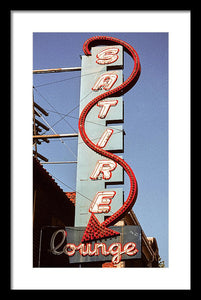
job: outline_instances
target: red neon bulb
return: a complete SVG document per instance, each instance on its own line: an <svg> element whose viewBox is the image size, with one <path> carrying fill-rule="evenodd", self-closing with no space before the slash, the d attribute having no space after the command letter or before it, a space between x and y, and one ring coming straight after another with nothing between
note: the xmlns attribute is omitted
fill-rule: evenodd
<svg viewBox="0 0 201 300"><path fill-rule="evenodd" d="M82 239L82 242L87 242L98 239L102 238L111 237L120 234L106 227L116 224L115 223L119 220L131 209L135 202L137 197L137 182L134 174L132 170L128 164L124 160L118 156L105 150L92 142L88 137L85 130L85 123L86 117L89 112L95 104L111 95L116 96L120 96L125 93L133 87L139 78L141 69L140 65L140 61L137 53L133 47L127 43L119 39L111 37L105 36L97 36L88 39L83 46L83 50L86 55L91 55L90 51L91 45L95 46L101 44L113 44L122 45L125 51L133 58L134 62L134 66L132 72L128 78L120 85L98 96L93 99L85 106L80 115L79 121L78 125L80 134L85 144L94 151L105 157L106 157L114 161L123 167L129 177L130 181L130 191L127 199L124 203L121 208L103 222L101 224L92 212L92 214Z"/></svg>

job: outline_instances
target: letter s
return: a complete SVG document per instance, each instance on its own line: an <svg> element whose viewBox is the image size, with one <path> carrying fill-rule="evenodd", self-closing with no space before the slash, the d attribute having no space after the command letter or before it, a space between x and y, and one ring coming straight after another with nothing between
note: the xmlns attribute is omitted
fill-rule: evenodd
<svg viewBox="0 0 201 300"><path fill-rule="evenodd" d="M113 47L108 49L108 48L103 50L95 56L99 59L96 60L96 63L103 65L106 64L110 64L116 61L117 59L118 61L118 57L117 53L120 51L118 50L120 49Z"/></svg>

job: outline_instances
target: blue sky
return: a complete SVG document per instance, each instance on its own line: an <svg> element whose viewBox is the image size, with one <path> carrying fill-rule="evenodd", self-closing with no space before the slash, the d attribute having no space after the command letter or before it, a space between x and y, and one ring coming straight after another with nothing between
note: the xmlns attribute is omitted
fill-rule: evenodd
<svg viewBox="0 0 201 300"><path fill-rule="evenodd" d="M97 35L107 35L119 38L127 42L133 46L139 55L142 69L139 80L131 90L123 96L124 102L124 129L126 134L124 140L124 159L133 168L138 184L138 197L133 209L146 235L155 237L158 243L160 256L168 268L168 33L130 33L94 32L92 33L33 33L33 69L68 67L76 67L81 66L80 55L83 55L82 45L87 38ZM80 80L80 71L65 73L33 75L34 97L36 102L49 112L49 116L44 118L57 133L69 133L78 132ZM45 156L51 161L75 161L77 154L77 138L64 139L65 144L58 140L50 140L49 144L43 143L38 146L38 152ZM50 174L58 179L58 183L64 191L75 191L76 175L76 164L63 165L44 165ZM133 66L132 60L125 53L124 68L124 78L128 78ZM124 191L129 192L129 183L125 176ZM62 114L68 115L61 121ZM54 134L50 129L48 134Z"/></svg>

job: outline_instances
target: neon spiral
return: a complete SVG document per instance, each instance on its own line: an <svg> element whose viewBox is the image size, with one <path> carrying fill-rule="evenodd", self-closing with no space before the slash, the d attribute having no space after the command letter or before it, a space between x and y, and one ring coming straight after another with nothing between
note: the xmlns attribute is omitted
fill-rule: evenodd
<svg viewBox="0 0 201 300"><path fill-rule="evenodd" d="M123 167L123 168L129 177L130 181L130 191L127 199L119 210L116 211L112 216L108 217L105 221L100 224L92 212L92 214L89 223L95 223L97 229L97 223L99 223L100 231L102 231L101 237L108 237L108 234L104 234L104 228L106 232L106 227L113 225L118 221L131 209L135 202L137 197L137 182L134 174L132 170L128 164L124 160L118 156L105 150L98 146L93 143L88 137L85 130L85 122L87 115L92 108L100 101L111 96L120 96L124 94L133 87L139 78L141 69L140 65L140 61L137 53L133 47L127 43L117 38L105 36L96 36L86 40L83 46L83 50L86 56L91 55L90 50L91 47L101 44L107 45L111 45L115 44L122 45L125 51L133 58L134 62L134 66L132 72L128 78L120 85L115 88L108 91L98 96L93 99L85 106L80 115L79 122L79 131L83 141L89 148L103 156L108 158L114 161ZM96 235L90 234L92 235L87 234L87 228L83 237L82 242L90 241L96 238Z"/></svg>

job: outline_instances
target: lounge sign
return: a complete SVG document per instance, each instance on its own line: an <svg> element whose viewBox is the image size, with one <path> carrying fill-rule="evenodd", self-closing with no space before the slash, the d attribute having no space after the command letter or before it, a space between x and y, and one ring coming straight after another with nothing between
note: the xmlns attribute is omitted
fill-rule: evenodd
<svg viewBox="0 0 201 300"><path fill-rule="evenodd" d="M113 226L111 228L119 231L120 235L115 237L94 241L90 243L82 243L80 242L85 230L85 228L68 227L62 228L47 227L43 228L41 235L40 264L41 267L51 266L52 263L56 266L62 265L64 268L68 264L81 264L91 262L103 262L110 261L114 264L117 264L124 260L141 258L141 230L140 226L135 226L130 225L126 226Z"/></svg>

